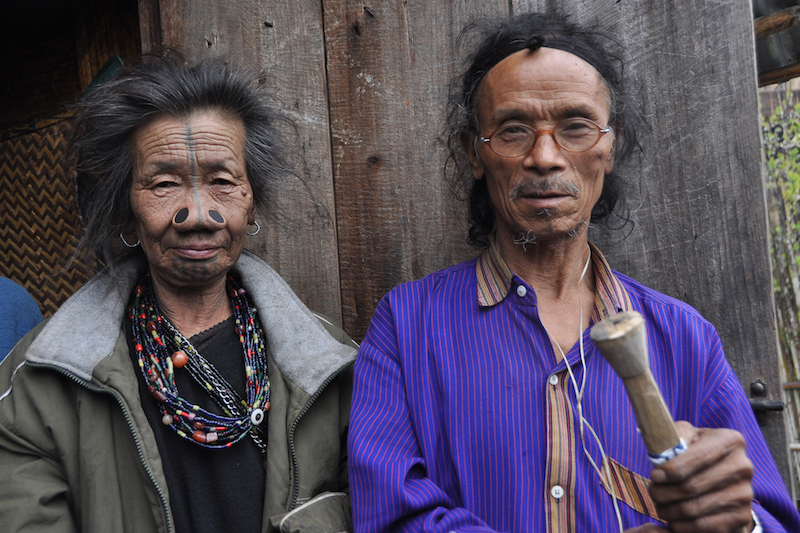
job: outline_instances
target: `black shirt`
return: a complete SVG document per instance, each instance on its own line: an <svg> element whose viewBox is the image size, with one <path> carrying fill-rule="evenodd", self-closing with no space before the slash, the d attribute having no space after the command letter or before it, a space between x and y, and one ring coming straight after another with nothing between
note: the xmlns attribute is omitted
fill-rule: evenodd
<svg viewBox="0 0 800 533"><path fill-rule="evenodd" d="M228 449L208 449L191 442L180 436L170 427L163 424L159 404L146 387L133 347L131 329L128 320L127 335L130 351L138 378L142 406L155 435L167 482L170 504L177 533L218 533L224 531L247 533L261 531L265 486L265 464L261 451L250 436L246 436ZM196 350L221 373L242 398L246 398L246 381L242 348L235 330L235 319L231 318L188 339ZM181 397L211 412L222 414L221 410L202 387L195 382L185 368L175 369L176 384Z"/></svg>

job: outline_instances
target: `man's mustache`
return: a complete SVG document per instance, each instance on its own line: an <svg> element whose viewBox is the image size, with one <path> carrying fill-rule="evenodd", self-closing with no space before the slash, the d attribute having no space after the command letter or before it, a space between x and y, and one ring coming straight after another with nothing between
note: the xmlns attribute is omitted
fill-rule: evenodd
<svg viewBox="0 0 800 533"><path fill-rule="evenodd" d="M513 200L529 196L540 196L549 193L555 193L573 196L577 196L580 192L580 188L572 182L556 178L552 177L538 180L522 178L512 189L509 196Z"/></svg>

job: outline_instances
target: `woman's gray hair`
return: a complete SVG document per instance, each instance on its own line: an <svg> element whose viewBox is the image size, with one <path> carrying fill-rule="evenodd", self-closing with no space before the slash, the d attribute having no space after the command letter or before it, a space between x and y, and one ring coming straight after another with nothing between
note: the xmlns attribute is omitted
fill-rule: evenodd
<svg viewBox="0 0 800 533"><path fill-rule="evenodd" d="M289 163L290 151L286 145L284 132L292 123L265 103L266 97L259 88L259 77L247 70L233 67L219 59L210 59L191 67L176 53L170 52L162 56L142 58L140 64L123 69L116 78L86 93L76 105L76 115L70 137L70 148L76 174L77 198L83 229L77 253L108 265L120 254L119 234L131 217L130 200L133 161L132 140L138 129L162 116L185 117L193 112L208 109L218 110L242 121L245 129L245 154L247 174L253 190L256 209L264 215L269 213L278 183L291 169Z"/></svg>

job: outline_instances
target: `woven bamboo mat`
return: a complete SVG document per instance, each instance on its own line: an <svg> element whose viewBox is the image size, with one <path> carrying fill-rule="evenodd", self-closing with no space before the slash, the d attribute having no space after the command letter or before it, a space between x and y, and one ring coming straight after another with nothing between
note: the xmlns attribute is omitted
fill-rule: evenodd
<svg viewBox="0 0 800 533"><path fill-rule="evenodd" d="M24 286L38 302L45 318L51 315L65 300L87 281L91 274L91 269L77 260L67 267L67 261L73 252L79 225L79 218L74 199L74 188L70 170L65 168L64 157L66 148L65 135L69 128L67 121L59 121L27 133L0 141L0 275L10 278Z"/></svg>

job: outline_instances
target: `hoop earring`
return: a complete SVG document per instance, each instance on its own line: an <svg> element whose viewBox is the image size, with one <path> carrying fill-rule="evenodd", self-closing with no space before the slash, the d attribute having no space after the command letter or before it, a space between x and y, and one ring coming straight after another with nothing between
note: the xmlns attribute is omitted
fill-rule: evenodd
<svg viewBox="0 0 800 533"><path fill-rule="evenodd" d="M260 226L257 221L254 221L255 227L256 225L256 230L253 232L247 231L247 235L252 236L254 236L258 234L260 230Z"/></svg>
<svg viewBox="0 0 800 533"><path fill-rule="evenodd" d="M126 247L130 248L134 248L140 245L140 240L137 234L137 239L136 243L132 244L129 244L125 239L122 232L120 232L119 236L122 241Z"/></svg>

